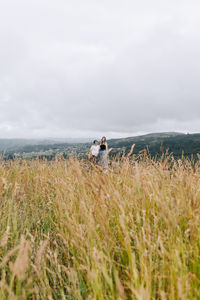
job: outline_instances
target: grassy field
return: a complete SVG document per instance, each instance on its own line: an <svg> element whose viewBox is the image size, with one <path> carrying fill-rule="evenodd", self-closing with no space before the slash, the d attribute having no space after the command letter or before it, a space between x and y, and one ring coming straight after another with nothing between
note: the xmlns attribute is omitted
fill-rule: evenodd
<svg viewBox="0 0 200 300"><path fill-rule="evenodd" d="M54 161L22 161L0 162L0 299L157 299L200 299L200 160L195 163L187 160L172 161L167 158L156 161L144 156L139 159L125 157L122 161L114 161L107 175L98 168L95 168L75 159L66 160L58 159Z"/></svg>

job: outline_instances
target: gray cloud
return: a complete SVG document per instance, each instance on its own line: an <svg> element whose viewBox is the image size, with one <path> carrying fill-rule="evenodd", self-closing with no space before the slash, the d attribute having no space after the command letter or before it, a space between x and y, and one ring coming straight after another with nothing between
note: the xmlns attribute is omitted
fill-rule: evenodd
<svg viewBox="0 0 200 300"><path fill-rule="evenodd" d="M0 4L0 37L1 41L0 56L0 137L73 136L91 136L105 134L109 136L122 136L153 131L177 130L184 131L199 131L200 87L199 83L200 65L199 55L200 51L200 22L198 12L200 8L200 3L194 0L188 1L170 0L165 3L159 0L125 1L85 1L75 0L70 2L62 0L56 1L39 0L27 1L2 0Z"/></svg>

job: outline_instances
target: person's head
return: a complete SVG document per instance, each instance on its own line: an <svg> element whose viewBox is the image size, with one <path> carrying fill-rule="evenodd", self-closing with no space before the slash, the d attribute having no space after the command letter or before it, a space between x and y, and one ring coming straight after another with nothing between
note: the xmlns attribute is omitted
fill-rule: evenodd
<svg viewBox="0 0 200 300"><path fill-rule="evenodd" d="M94 140L93 143L96 147L98 145L98 141L96 140Z"/></svg>
<svg viewBox="0 0 200 300"><path fill-rule="evenodd" d="M106 137L104 135L101 140L101 143L104 144L106 143Z"/></svg>

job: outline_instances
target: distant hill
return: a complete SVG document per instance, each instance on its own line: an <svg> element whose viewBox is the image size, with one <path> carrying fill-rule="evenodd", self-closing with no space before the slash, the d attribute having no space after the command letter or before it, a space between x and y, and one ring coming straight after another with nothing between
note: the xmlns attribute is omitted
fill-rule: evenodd
<svg viewBox="0 0 200 300"><path fill-rule="evenodd" d="M139 142L148 142L154 140L155 141L161 140L167 138L173 138L179 136L185 136L185 134L183 133L169 132L165 132L163 133L152 133L144 135L131 137L123 138L114 139L110 139L109 142L110 143L113 145L126 144L130 142L130 143Z"/></svg>
<svg viewBox="0 0 200 300"><path fill-rule="evenodd" d="M42 139L19 139L15 138L17 139L0 139L0 151L6 151L12 149L17 149L27 145L33 145L50 144L54 141L50 140Z"/></svg>
<svg viewBox="0 0 200 300"><path fill-rule="evenodd" d="M154 156L161 153L161 151L165 151L168 149L169 153L173 153L174 157L180 157L183 152L185 156L195 155L200 152L200 134L184 134L182 133L168 132L166 133L156 133L144 135L143 136L131 137L120 139L112 139L108 141L111 148L112 146L115 152L119 151L123 146L126 152L130 151L132 144L135 144L134 153L138 154L137 153L142 150L147 149L152 156Z"/></svg>
<svg viewBox="0 0 200 300"><path fill-rule="evenodd" d="M169 153L173 153L174 157L181 157L183 152L185 156L197 155L195 154L200 153L200 133L196 134L187 134L172 132L166 132L162 133L155 133L139 136L115 139L108 140L109 147L113 147L112 153L113 155L124 152L126 153L130 151L132 145L135 144L134 155L145 149L153 156L159 155L167 150ZM66 157L73 154L77 154L80 157L85 157L88 152L91 145L91 139L88 140L84 139L57 139L37 140L15 139L11 140L3 139L5 140L0 139L0 151L3 155L4 158L12 158L17 155L19 157L26 158L45 157L51 160L56 154L61 153Z"/></svg>
<svg viewBox="0 0 200 300"><path fill-rule="evenodd" d="M22 139L18 138L12 139L1 139L0 137L0 152L10 152L15 151L13 152L19 151L23 151L23 148L30 147L40 147L57 144L62 144L66 143L69 144L82 143L86 143L90 141L92 139L84 138L57 138L37 139Z"/></svg>

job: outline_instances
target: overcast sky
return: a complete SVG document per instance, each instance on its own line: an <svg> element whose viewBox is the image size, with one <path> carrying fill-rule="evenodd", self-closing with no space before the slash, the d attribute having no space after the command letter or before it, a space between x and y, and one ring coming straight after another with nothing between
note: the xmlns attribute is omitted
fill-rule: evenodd
<svg viewBox="0 0 200 300"><path fill-rule="evenodd" d="M104 134L111 138L152 132L165 131L200 132L200 0L192 0L71 0L0 0L0 137L99 137Z"/></svg>

